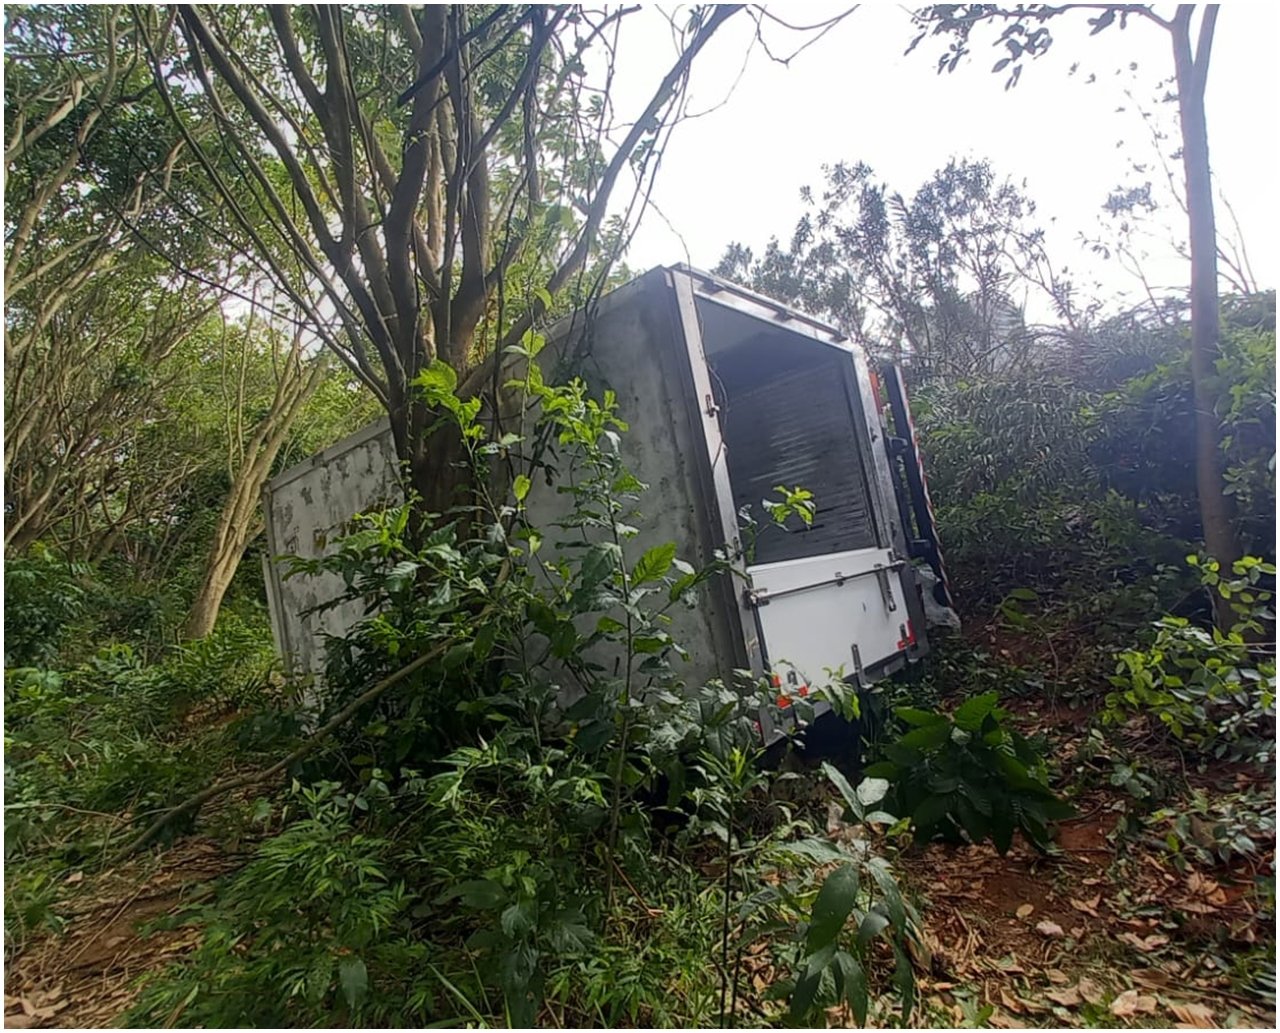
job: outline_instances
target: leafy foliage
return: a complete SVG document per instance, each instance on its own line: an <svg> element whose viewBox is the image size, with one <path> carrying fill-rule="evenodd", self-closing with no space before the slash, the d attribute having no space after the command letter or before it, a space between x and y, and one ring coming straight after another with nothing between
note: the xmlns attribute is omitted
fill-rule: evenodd
<svg viewBox="0 0 1280 1033"><path fill-rule="evenodd" d="M902 894L885 860L859 852L828 873L813 901L805 934L803 955L791 995L790 1019L801 1022L831 1004L846 1001L858 1025L865 1024L868 1016L869 974L877 940L888 944L894 958L893 980L902 1003L902 1022L908 1022L913 1007L915 980L908 953L908 939L918 935L919 918ZM855 789L836 768L824 762L823 770L846 804L845 815L860 823L893 823L893 816L870 809L883 800L890 784L878 778L865 778Z"/></svg>
<svg viewBox="0 0 1280 1033"><path fill-rule="evenodd" d="M106 849L122 828L176 802L204 782L211 767L236 751L248 758L296 728L296 721L280 713L278 696L267 685L275 663L272 645L261 631L228 620L204 642L173 647L159 663L149 663L127 644L107 646L67 671L30 667L8 669L5 681L6 857L21 862L52 849L68 864ZM209 719L231 711L233 720L216 724Z"/></svg>
<svg viewBox="0 0 1280 1033"><path fill-rule="evenodd" d="M1261 583L1274 583L1275 567L1251 556L1233 563L1232 577L1223 577L1218 561L1187 557L1200 571L1204 585L1227 601L1240 619L1229 632L1197 627L1185 618L1165 616L1155 623L1155 637L1148 647L1121 651L1111 680L1116 690L1107 696L1103 721L1115 725L1135 713L1155 718L1179 741L1218 758L1243 753L1264 761L1274 751L1274 739L1266 735L1274 727L1276 679L1274 653L1257 645L1257 636L1275 625L1271 593Z"/></svg>
<svg viewBox="0 0 1280 1033"><path fill-rule="evenodd" d="M865 769L868 776L887 779L892 784L889 806L909 818L916 835L925 840L937 835L957 841L962 833L975 843L990 839L1001 853L1009 850L1014 832L1019 829L1041 850L1049 844L1048 824L1074 812L1049 789L1045 763L1030 743L1008 724L1008 713L997 705L998 694L991 692L969 698L950 714L910 707L896 707L895 714L910 730L881 748L884 758Z"/></svg>

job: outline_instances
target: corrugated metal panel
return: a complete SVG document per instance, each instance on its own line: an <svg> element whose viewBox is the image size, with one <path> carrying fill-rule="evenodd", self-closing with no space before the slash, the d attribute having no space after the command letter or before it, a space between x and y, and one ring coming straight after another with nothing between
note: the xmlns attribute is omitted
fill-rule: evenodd
<svg viewBox="0 0 1280 1033"><path fill-rule="evenodd" d="M877 540L840 356L821 355L819 362L807 361L803 368L770 377L763 383L746 391L726 389L725 426L728 465L737 509L748 506L760 527L753 563L761 564L874 547ZM775 527L760 502L773 497L777 485L800 486L813 493L817 509L811 527L786 533Z"/></svg>

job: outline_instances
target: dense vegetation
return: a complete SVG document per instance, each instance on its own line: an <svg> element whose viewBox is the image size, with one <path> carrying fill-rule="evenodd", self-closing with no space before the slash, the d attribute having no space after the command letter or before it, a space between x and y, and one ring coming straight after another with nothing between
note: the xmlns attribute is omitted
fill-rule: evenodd
<svg viewBox="0 0 1280 1033"><path fill-rule="evenodd" d="M765 756L754 722L777 697L745 673L733 684L685 685L669 614L732 569L728 556L696 570L675 542L637 551L636 528L663 499L618 459L627 416L614 396L572 377L545 383L536 363L547 322L614 284L630 227L603 221L614 179L629 162L641 191L682 108L688 64L731 9L693 19L640 127L615 152L606 147L606 103L589 102L582 57L611 26L546 8L332 14L43 6L6 11L5 957L15 964L75 926L80 884L199 838L237 860L214 887L164 921L192 930L192 949L148 971L123 1020L139 1025L703 1025L936 1020L916 991L930 969L927 896L906 874L932 840L1053 854L1056 823L1092 809L1101 789L1125 798L1115 835L1223 880L1248 863L1258 924L1222 935L1232 993L1274 1007L1274 881L1275 295L1245 282L1221 303L1212 377L1194 373L1190 309L1176 294L1118 312L1087 296L1050 261L1032 201L984 162L951 161L909 198L893 194L864 163L836 166L788 243L728 248L719 272L838 324L876 358L903 364L964 632L941 638L927 668L864 692L828 690L841 716L858 722L852 758L818 767L801 747ZM365 424L390 412L409 487L407 504L360 517L352 534L300 569L337 572L372 615L332 644L323 688L283 677L266 618L257 496L269 476ZM1236 557L1206 552L1196 402L1208 393ZM1069 756L1024 720L1028 708L1067 705L1085 737ZM573 506L555 526L534 525L523 505L535 479L557 485ZM807 519L813 500L794 488L768 507L777 521ZM495 430L481 396L501 379L507 423ZM272 138L255 98L294 127ZM1041 292L1040 323L1015 298Z"/></svg>

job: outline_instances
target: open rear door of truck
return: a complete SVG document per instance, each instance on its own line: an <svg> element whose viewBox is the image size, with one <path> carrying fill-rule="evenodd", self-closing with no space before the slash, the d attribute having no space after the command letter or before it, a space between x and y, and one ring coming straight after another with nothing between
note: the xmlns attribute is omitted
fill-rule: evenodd
<svg viewBox="0 0 1280 1033"><path fill-rule="evenodd" d="M938 606L954 613L950 585L945 569L941 544L902 371L896 364L886 363L881 367L880 375L886 394L892 425L887 441L887 452L893 465L895 490L910 557L926 562L934 575L933 602Z"/></svg>
<svg viewBox="0 0 1280 1033"><path fill-rule="evenodd" d="M858 683L874 680L922 652L922 618L915 573L907 559L884 444L884 430L874 404L866 364L856 347L837 331L757 295L696 272L672 271L727 545L743 562L747 576L740 613L757 672L773 675L781 703L839 678ZM780 486L811 491L817 509L810 525L791 519L785 528L774 526L765 504Z"/></svg>

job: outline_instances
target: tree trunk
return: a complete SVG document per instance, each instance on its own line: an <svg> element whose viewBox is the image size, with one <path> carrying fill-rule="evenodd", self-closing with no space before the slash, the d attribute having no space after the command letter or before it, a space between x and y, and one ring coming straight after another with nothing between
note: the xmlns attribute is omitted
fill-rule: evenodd
<svg viewBox="0 0 1280 1033"><path fill-rule="evenodd" d="M442 416L418 400L411 400L389 412L393 439L402 468L402 486L412 505L411 536L424 534L439 524L461 515L463 524L467 523L468 509L472 487L472 469L458 428L447 415Z"/></svg>
<svg viewBox="0 0 1280 1033"><path fill-rule="evenodd" d="M259 499L276 458L303 407L318 387L325 368L324 361L315 362L308 373L296 367L300 336L295 336L292 351L286 363L288 370L279 384L271 410L252 434L223 506L205 567L205 574L183 628L183 637L190 640L206 637L213 630L225 594L233 580L246 547L262 528Z"/></svg>
<svg viewBox="0 0 1280 1033"><path fill-rule="evenodd" d="M219 527L202 582L182 632L184 638L188 640L203 638L213 631L224 596L234 578L247 544L260 528L256 523L247 527Z"/></svg>
<svg viewBox="0 0 1280 1033"><path fill-rule="evenodd" d="M1171 28L1174 52L1188 214L1191 269L1191 369L1195 415L1195 466L1200 515L1206 551L1226 569L1241 555L1233 530L1231 498L1224 493L1224 466L1214 392L1215 361L1219 354L1219 307L1216 232L1204 95L1217 6L1209 4L1203 16L1195 54L1192 50L1190 26L1194 5L1180 5ZM1219 625L1229 625L1232 617L1229 607L1214 593Z"/></svg>

